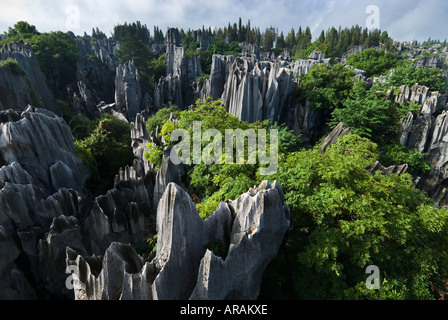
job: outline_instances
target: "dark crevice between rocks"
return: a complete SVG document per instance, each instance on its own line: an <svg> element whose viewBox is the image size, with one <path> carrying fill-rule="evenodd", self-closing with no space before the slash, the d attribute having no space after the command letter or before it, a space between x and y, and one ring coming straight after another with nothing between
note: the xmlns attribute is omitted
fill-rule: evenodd
<svg viewBox="0 0 448 320"><path fill-rule="evenodd" d="M0 155L0 168L2 168L4 166L8 165L8 164L4 158L3 157L1 152Z"/></svg>

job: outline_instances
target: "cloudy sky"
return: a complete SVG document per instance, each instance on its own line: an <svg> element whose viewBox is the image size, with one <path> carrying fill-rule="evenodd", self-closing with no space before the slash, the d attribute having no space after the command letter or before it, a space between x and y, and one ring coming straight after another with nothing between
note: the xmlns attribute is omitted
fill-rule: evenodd
<svg viewBox="0 0 448 320"><path fill-rule="evenodd" d="M203 26L220 27L227 26L229 22L237 22L240 16L245 25L249 19L252 26L258 26L263 32L266 27L273 26L287 33L293 28L310 26L314 37L317 38L320 32L334 26L350 27L357 24L363 27L379 25L380 30L387 30L393 39L403 41L415 40L423 41L429 38L443 40L448 37L448 1L444 0L137 0L64 0L60 1L48 0L0 0L0 34L18 21L23 20L35 25L40 32L72 30L75 34L91 33L92 27L97 27L109 36L115 25L127 22L142 21L151 31L153 26L157 26L164 31L169 27L198 29Z"/></svg>

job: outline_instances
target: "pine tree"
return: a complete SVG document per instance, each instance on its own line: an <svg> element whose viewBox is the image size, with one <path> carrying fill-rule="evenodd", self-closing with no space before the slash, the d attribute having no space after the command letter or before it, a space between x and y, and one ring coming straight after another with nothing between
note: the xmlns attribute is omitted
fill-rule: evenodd
<svg viewBox="0 0 448 320"><path fill-rule="evenodd" d="M285 41L283 31L282 31L277 39L275 47L278 49L284 49L285 47Z"/></svg>
<svg viewBox="0 0 448 320"><path fill-rule="evenodd" d="M296 40L295 31L293 27L287 36L286 35L285 44L286 48L292 50L296 44Z"/></svg>

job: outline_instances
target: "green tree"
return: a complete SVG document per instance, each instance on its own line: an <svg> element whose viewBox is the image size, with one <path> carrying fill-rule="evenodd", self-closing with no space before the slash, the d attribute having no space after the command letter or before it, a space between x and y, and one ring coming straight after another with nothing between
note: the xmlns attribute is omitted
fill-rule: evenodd
<svg viewBox="0 0 448 320"><path fill-rule="evenodd" d="M322 52L326 57L331 57L333 54L328 44L320 42L321 41L316 41L314 42L309 44L307 48L303 50L302 50L294 55L293 59L307 59L311 53L311 52L316 51Z"/></svg>
<svg viewBox="0 0 448 320"><path fill-rule="evenodd" d="M275 46L278 49L284 49L286 45L285 46L285 41L283 32L281 32L281 33L277 39Z"/></svg>
<svg viewBox="0 0 448 320"><path fill-rule="evenodd" d="M383 31L381 34L380 39L379 37L380 43L381 43L385 44L389 38L388 32L387 31Z"/></svg>
<svg viewBox="0 0 448 320"><path fill-rule="evenodd" d="M261 165L258 161L254 164L247 164L248 157L247 142L245 145L245 162L240 164L238 163L225 163L224 158L222 163L205 164L202 160L200 164L193 164L188 165L188 178L193 189L194 194L202 201L196 205L202 218L206 218L215 211L219 203L227 199L232 199L247 191L252 186L262 181L256 180L256 175L258 170ZM193 122L200 121L202 134L208 129L215 129L219 131L224 140L226 129L242 129L240 130L253 129L257 133L259 128L266 128L269 122L261 123L254 123L250 124L241 120L225 111L224 107L221 106L221 101L202 101L198 100L194 109L182 111L178 114L179 121L175 124L167 120L162 129L162 133L167 145L175 145L177 142L170 141L171 133L176 129L184 129L188 131L190 137L193 137ZM160 151L155 147L144 156L149 160L151 159L156 164L160 162ZM292 148L297 147L292 145L293 141L285 141L285 146L278 149ZM286 129L282 129L284 138L291 138L290 132ZM209 141L201 141L202 147L202 151L209 143ZM225 156L225 145L223 142L222 147L222 155ZM166 119L167 111L164 111L165 116L157 114L157 117L162 116ZM193 155L192 148L189 154ZM295 143L300 143L296 139ZM268 142L271 140L267 138Z"/></svg>
<svg viewBox="0 0 448 320"><path fill-rule="evenodd" d="M166 55L165 53L156 58L152 59L148 64L148 70L149 80L150 84L156 83L161 77L166 75L166 66L167 62ZM149 86L152 87L152 85Z"/></svg>
<svg viewBox="0 0 448 320"><path fill-rule="evenodd" d="M86 186L95 196L104 194L113 187L114 177L118 173L119 169L127 165L132 165L134 157L131 145L130 131L130 127L128 123L120 120L114 116L104 115L90 134L85 139L76 140L75 145L77 154L89 169L91 175L86 182Z"/></svg>
<svg viewBox="0 0 448 320"><path fill-rule="evenodd" d="M408 168L407 172L415 176L422 176L431 169L430 163L428 159L426 158L427 154L421 153L416 149L409 150L397 142L381 146L382 151L381 155L379 159L382 165L387 166L395 165L408 164Z"/></svg>
<svg viewBox="0 0 448 320"><path fill-rule="evenodd" d="M417 83L421 85L425 85L433 91L438 91L442 93L446 92L447 83L442 70L438 68L434 68L424 67L418 68L414 66L411 62L407 61L402 63L397 67L392 75L388 77L387 81L387 85L392 86L398 87L404 85L410 87Z"/></svg>
<svg viewBox="0 0 448 320"><path fill-rule="evenodd" d="M299 90L301 98L310 101L310 107L316 109L320 110L327 114L336 108L340 107L343 101L349 94L353 86L354 71L341 65L339 62L333 66L325 64L314 65L310 70L301 80L302 84Z"/></svg>
<svg viewBox="0 0 448 320"><path fill-rule="evenodd" d="M28 22L22 21L20 21L15 24L13 28L9 27L8 30L7 37L10 38L17 37L20 39L26 39L36 35L37 35L41 34L39 33L34 25L30 25Z"/></svg>
<svg viewBox="0 0 448 320"><path fill-rule="evenodd" d="M69 34L59 31L47 33L39 33L35 26L31 25L23 21L14 24L14 28L9 28L6 40L0 41L0 45L21 40L30 44L41 69L45 73L49 86L57 97L63 97L66 93L66 87L76 78L77 62L81 59L79 54L76 40L71 38Z"/></svg>
<svg viewBox="0 0 448 320"><path fill-rule="evenodd" d="M399 128L400 113L396 104L390 100L386 100L384 92L378 89L378 85L369 90L366 89L363 82L358 82L353 89L351 95L342 102L343 107L334 109L332 113L332 122L335 126L338 122L343 122L344 126L349 127L354 132L360 135L371 139L376 142L389 141L397 136Z"/></svg>
<svg viewBox="0 0 448 320"><path fill-rule="evenodd" d="M80 59L76 40L71 38L68 34L60 31L45 33L37 35L30 39L32 48L38 60L40 67L45 74L54 92L59 96L63 96L66 91L67 85L73 82L76 77L77 63Z"/></svg>
<svg viewBox="0 0 448 320"><path fill-rule="evenodd" d="M266 29L263 36L263 50L266 51L270 51L274 46L274 42L276 34L275 29L275 28L271 26L270 28L266 28Z"/></svg>
<svg viewBox="0 0 448 320"><path fill-rule="evenodd" d="M296 41L294 28L292 28L290 32L288 34L285 39L285 44L288 49L292 50L296 44Z"/></svg>
<svg viewBox="0 0 448 320"><path fill-rule="evenodd" d="M146 128L148 133L155 131L158 126L160 132L160 130L161 130L166 121L168 121L171 114L172 112L177 119L179 116L180 111L176 105L169 107L158 110L156 114L148 118L146 122Z"/></svg>
<svg viewBox="0 0 448 320"><path fill-rule="evenodd" d="M123 25L118 25L114 27L114 38L120 42L120 48L114 52L119 64L124 64L133 59L135 65L139 72L140 78L140 83L143 90L151 92L153 88L153 84L151 76L150 62L154 57L151 49L150 48L151 42L150 33L146 26L138 21L130 24L126 23Z"/></svg>
<svg viewBox="0 0 448 320"><path fill-rule="evenodd" d="M397 57L393 53L380 50L379 51L372 48L373 49L367 49L362 52L358 52L354 54L349 56L347 60L347 64L359 69L364 70L366 77L370 77L379 76L385 74L389 69L397 67Z"/></svg>
<svg viewBox="0 0 448 320"><path fill-rule="evenodd" d="M385 175L379 171L373 175L365 169L377 160L377 145L366 139L353 134L342 138L323 154L317 146L313 149L292 153L282 160L276 178L284 189L285 199L291 210L291 227L287 234L279 255L266 270L260 298L274 298L295 299L433 299L439 297L435 288L447 291L440 285L447 275L448 249L447 240L448 210L436 208L433 202L422 192L413 187L413 178L409 175ZM365 283L367 276L365 270L368 265L376 265L380 268L381 278L379 290L366 290Z"/></svg>

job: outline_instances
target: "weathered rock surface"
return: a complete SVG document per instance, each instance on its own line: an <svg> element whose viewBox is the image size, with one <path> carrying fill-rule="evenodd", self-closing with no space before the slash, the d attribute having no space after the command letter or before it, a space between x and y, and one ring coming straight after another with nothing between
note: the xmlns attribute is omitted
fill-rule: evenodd
<svg viewBox="0 0 448 320"><path fill-rule="evenodd" d="M102 104L111 103L115 101L115 74L104 64L94 60L87 60L82 62L77 62L77 72L76 85L72 89L71 108L74 113L81 113L88 118L93 119L98 117L100 113L98 105Z"/></svg>
<svg viewBox="0 0 448 320"><path fill-rule="evenodd" d="M245 121L252 122L259 120L268 120L280 123L287 123L290 128L304 128L304 123L312 121L311 110L308 110L308 116L304 116L308 108L302 105L300 114L289 95L298 84L294 78L306 74L314 64L330 63L320 52L314 51L308 59L301 59L291 62L282 57L265 60L256 59L259 55L250 53L251 47L246 44L242 43L245 52L242 57L219 55L213 55L210 76L204 83L196 84L195 91L195 98L203 100L210 96L214 99L223 99L227 111ZM310 122L307 127L315 127ZM299 119L295 116L303 116Z"/></svg>
<svg viewBox="0 0 448 320"><path fill-rule="evenodd" d="M11 109L19 111L24 111L24 107L29 104L32 104L38 101L33 101L35 98L32 93L33 88L26 80L26 76L15 72L5 66L0 68L0 110L4 110Z"/></svg>
<svg viewBox="0 0 448 320"><path fill-rule="evenodd" d="M65 181L69 187L81 193L84 181L88 173L81 161L76 157L73 143L74 139L69 127L65 123L63 119L44 109L35 109L29 106L26 111L20 113L12 111L4 111L0 113L0 164L4 165L0 171L8 170L12 173L10 182L15 180L14 172L18 170L9 170L8 166L12 166L16 162L20 164L14 168L21 167L32 179L33 185L42 189L49 195L58 191L61 182Z"/></svg>
<svg viewBox="0 0 448 320"><path fill-rule="evenodd" d="M230 234L230 244L225 260L215 255L208 249L201 261L197 283L190 299L207 299L211 300L222 299L257 299L263 272L269 263L277 254L284 234L289 227L289 209L284 203L282 190L276 181L272 185L265 180L257 189L251 189L236 200L228 203L231 212L235 216Z"/></svg>
<svg viewBox="0 0 448 320"><path fill-rule="evenodd" d="M448 186L447 182L448 174L447 167L448 169L448 111L444 111L435 119L434 128L426 150L425 150L428 154L428 158L431 162L431 172L422 177L417 185L418 188L428 193L436 202L440 206L448 206Z"/></svg>
<svg viewBox="0 0 448 320"><path fill-rule="evenodd" d="M289 208L284 204L282 188L275 182L271 184L265 180L257 189L252 189L234 201L220 204L214 214L204 221L200 218L190 197L184 190L174 183L168 185L159 204L157 214L157 254L151 261L144 262L129 246L113 242L107 250L98 270L98 258L84 258L70 250L67 251L67 264L76 266L79 272L74 281L75 298L80 299L158 299L162 300L181 299L257 299L261 278L264 270L270 261L277 253L284 234L289 226ZM216 256L204 246L218 240L228 248L225 260Z"/></svg>
<svg viewBox="0 0 448 320"><path fill-rule="evenodd" d="M186 57L185 48L181 46L181 36L178 30L174 28L168 30L166 37L166 57L167 61L166 70L166 75L160 78L154 90L154 104L156 108L160 108L164 105L172 105L174 104L181 108L185 106L185 104L191 103L194 101L188 101L188 92L198 76L202 75L202 72L199 55L194 55L190 58Z"/></svg>
<svg viewBox="0 0 448 320"><path fill-rule="evenodd" d="M46 232L53 228L60 229L56 219L62 215L75 218L82 218L85 208L83 184L87 176L87 170L76 156L71 131L62 119L46 109L35 109L29 106L23 113L11 110L0 111L0 228L7 235L3 239L11 239L15 245L10 247L9 252L5 252L4 256L14 257L15 247L20 252L2 271L1 281L5 281L0 288L0 296L7 298L27 299L44 297L49 292L58 295L70 294L60 290L60 284L53 283L53 279L61 278L64 274L62 266L53 266L54 260L64 263L64 255L60 253L61 241L49 241L55 245L46 251L38 247L39 240L44 238Z"/></svg>
<svg viewBox="0 0 448 320"><path fill-rule="evenodd" d="M158 204L164 193L168 185L173 182L182 187L186 189L186 177L187 169L183 163L175 164L170 160L171 147L168 147L163 150L163 157L161 166L157 173L155 182L153 199L154 207L158 208Z"/></svg>
<svg viewBox="0 0 448 320"><path fill-rule="evenodd" d="M119 65L116 70L115 83L115 93L116 111L121 112L130 121L134 120L137 114L143 110L142 101L143 103L143 96L140 84L140 76L132 60L125 63L127 64Z"/></svg>
<svg viewBox="0 0 448 320"><path fill-rule="evenodd" d="M144 159L144 153L148 151L146 146L150 141L149 135L146 129L146 125L144 117L140 114L137 114L135 119L136 120L130 123L132 145L133 151L135 158L134 162L133 167L136 172L136 177L144 177L150 170L150 163Z"/></svg>
<svg viewBox="0 0 448 320"><path fill-rule="evenodd" d="M25 105L36 102L31 91L33 89L37 99L38 99L42 102L46 109L50 110L58 115L62 114L52 93L47 87L45 77L40 68L38 61L29 44L20 41L18 42L9 43L0 49L0 60L5 60L9 58L16 60L26 73L31 86L23 84L23 79L9 79L3 74L2 80L7 81L18 81L17 83L13 82L9 82L6 84L1 80L0 91L7 90L0 95L0 104L3 100L2 95L18 95L16 103L10 105L7 103L3 102L3 109L12 108L18 110ZM5 88L13 88L12 93ZM34 99L27 102L27 97ZM23 105L24 99L27 103ZM0 72L0 78L2 75Z"/></svg>
<svg viewBox="0 0 448 320"><path fill-rule="evenodd" d="M341 122L332 130L330 134L326 136L326 138L322 141L320 149L321 152L325 152L327 149L329 147L337 142L337 140L347 135L352 133L352 131L348 128L344 128L343 123Z"/></svg>
<svg viewBox="0 0 448 320"><path fill-rule="evenodd" d="M73 33L73 38L76 38L79 52L81 56L94 55L99 58L104 65L106 65L109 70L115 70L117 66L117 59L114 54L114 51L120 48L120 44L113 38L111 37L103 39L97 39L94 41L92 41L92 37L85 34L81 37L75 37Z"/></svg>

